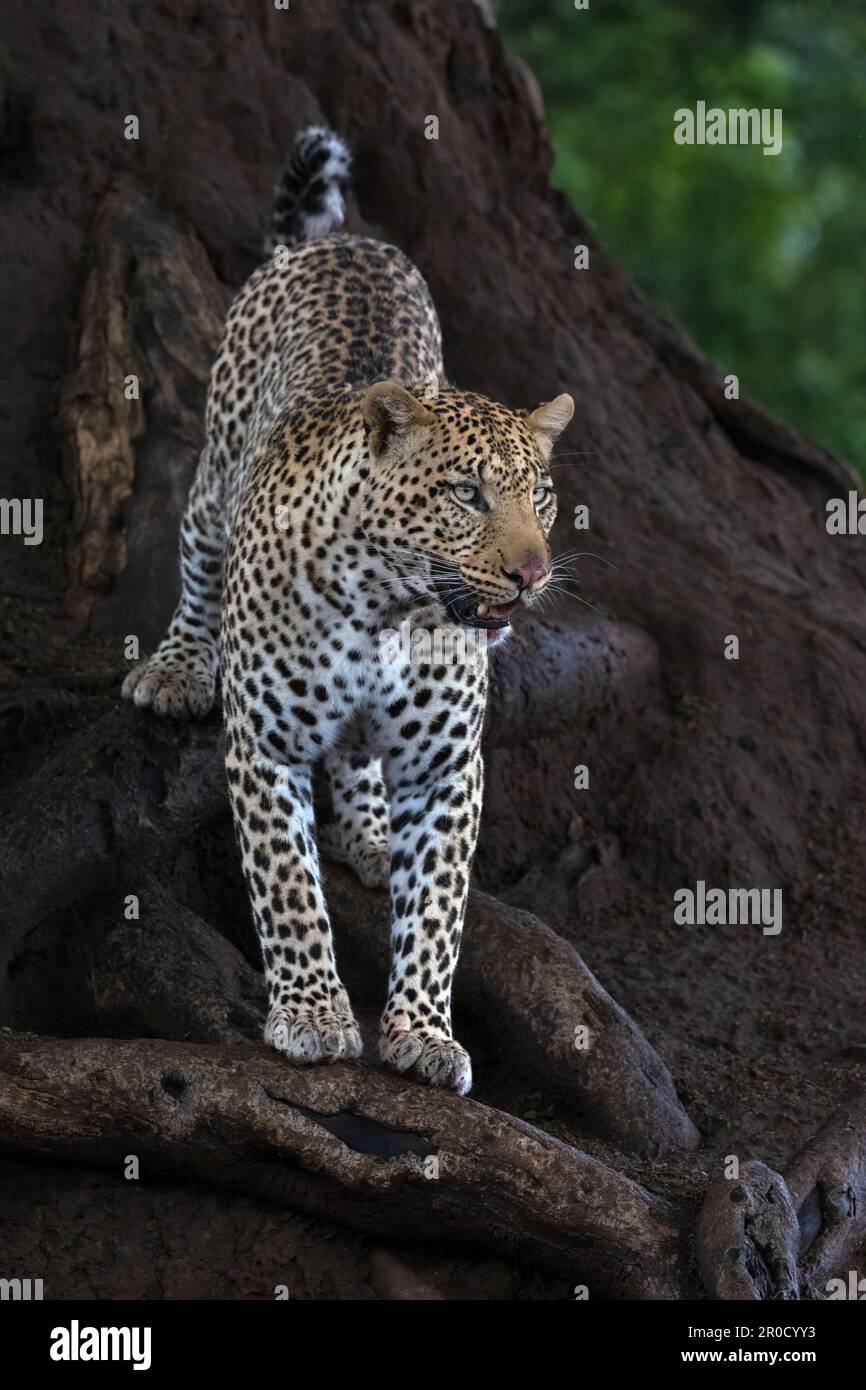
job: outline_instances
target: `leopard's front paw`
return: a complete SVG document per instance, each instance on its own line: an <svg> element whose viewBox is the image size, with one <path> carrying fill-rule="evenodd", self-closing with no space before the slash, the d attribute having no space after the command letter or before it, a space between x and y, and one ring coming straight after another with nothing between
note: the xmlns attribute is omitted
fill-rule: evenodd
<svg viewBox="0 0 866 1390"><path fill-rule="evenodd" d="M137 707L152 709L159 716L181 719L201 718L209 711L214 701L215 681L195 671L156 655L137 665L125 678L122 688L122 698L133 700Z"/></svg>
<svg viewBox="0 0 866 1390"><path fill-rule="evenodd" d="M469 1054L456 1040L437 1036L423 1027L411 1027L407 1018L405 1026L400 1026L400 1020L384 1025L379 1046L381 1061L399 1073L408 1073L427 1084L452 1089L461 1095L467 1094L472 1087L472 1069Z"/></svg>
<svg viewBox="0 0 866 1390"><path fill-rule="evenodd" d="M265 1040L294 1063L311 1064L359 1057L362 1050L362 1041L358 1026L350 1010L322 1004L310 1005L275 1005L271 1007L264 1033Z"/></svg>

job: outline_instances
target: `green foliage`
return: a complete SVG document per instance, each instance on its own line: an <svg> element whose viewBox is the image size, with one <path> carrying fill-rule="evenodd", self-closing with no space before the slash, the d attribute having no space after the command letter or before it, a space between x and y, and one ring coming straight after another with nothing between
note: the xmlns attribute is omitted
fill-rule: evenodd
<svg viewBox="0 0 866 1390"><path fill-rule="evenodd" d="M652 298L671 309L710 356L739 376L742 392L754 395L819 441L847 456L866 472L866 415L862 408L864 375L863 245L866 228L866 7L848 0L592 0L588 10L576 10L573 0L501 0L498 22L507 46L529 62L545 94L547 124L557 156L554 177ZM784 149L774 158L753 145L676 145L673 112L701 101L709 107L782 108Z"/></svg>

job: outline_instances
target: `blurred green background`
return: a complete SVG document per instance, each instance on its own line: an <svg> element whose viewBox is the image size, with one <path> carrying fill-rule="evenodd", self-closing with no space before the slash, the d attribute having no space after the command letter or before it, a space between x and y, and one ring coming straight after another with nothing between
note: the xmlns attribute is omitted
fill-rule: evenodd
<svg viewBox="0 0 866 1390"><path fill-rule="evenodd" d="M754 395L818 441L838 451L866 474L864 243L866 228L866 2L858 0L591 0L588 11L575 10L574 0L500 0L497 22L507 47L530 65L544 92L547 125L557 156L553 177L650 296L675 314L705 351L740 379L741 393ZM783 150L777 157L763 156L760 146L683 146L673 143L674 111L703 100L710 106L783 108Z"/></svg>

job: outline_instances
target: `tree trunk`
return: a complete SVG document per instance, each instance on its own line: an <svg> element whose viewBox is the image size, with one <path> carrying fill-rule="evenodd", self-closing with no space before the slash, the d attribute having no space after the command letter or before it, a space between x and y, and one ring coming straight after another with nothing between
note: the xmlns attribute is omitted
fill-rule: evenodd
<svg viewBox="0 0 866 1390"><path fill-rule="evenodd" d="M862 973L857 904L866 900L861 763L866 747L866 573L858 539L827 536L823 506L855 485L850 469L747 398L726 400L722 372L626 278L548 177L552 159L525 69L505 56L488 8L443 0L249 7L183 4L11 20L16 66L0 124L7 238L18 265L0 357L6 496L44 498L45 538L38 548L5 536L0 554L5 623L0 724L6 790L0 837L0 1171L7 1259L46 1281L46 1296L269 1296L288 1279L308 1297L573 1298L576 1284L601 1298L826 1297L827 1282L864 1257ZM487 730L484 820L455 999L476 1064L477 1098L459 1101L359 1064L295 1071L258 1045L263 1003L258 958L229 824L218 714L199 727L168 727L118 702L129 651L158 641L176 600L178 522L203 436L204 391L227 303L257 262L275 175L299 126L325 119L355 152L350 227L399 244L426 274L444 326L446 366L453 381L523 408L570 390L576 418L558 447L556 550L578 551L579 586L521 625L496 661ZM336 868L327 877L339 952L367 1040L382 1001L388 902ZM700 880L713 887L782 887L783 931L676 924L673 893ZM217 1257L205 1260L172 1233L196 1227L206 1209ZM136 1256L125 1265L99 1253L136 1229ZM256 1272L238 1280L247 1230L256 1231ZM81 1210L89 1215L82 1246L59 1236ZM140 1181L123 1181L127 1156L140 1159ZM139 139L124 139L125 115L139 116ZM575 245L589 246L589 269L575 270Z"/></svg>

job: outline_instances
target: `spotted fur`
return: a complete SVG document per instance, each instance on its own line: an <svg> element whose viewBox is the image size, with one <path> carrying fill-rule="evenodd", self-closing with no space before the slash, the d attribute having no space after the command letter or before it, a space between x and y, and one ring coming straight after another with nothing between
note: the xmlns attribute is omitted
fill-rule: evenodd
<svg viewBox="0 0 866 1390"><path fill-rule="evenodd" d="M481 732L487 688L487 645L465 637L501 639L516 603L530 603L549 580L548 533L556 511L546 463L554 440L572 413L565 395L529 415L444 383L438 319L422 275L399 250L377 241L331 232L281 253L254 273L230 311L209 390L205 445L181 530L182 597L158 652L127 676L123 694L163 715L200 716L211 707L220 662L227 740L227 774L243 868L262 945L270 1006L265 1038L296 1063L358 1056L361 1038L337 969L319 865L319 849L351 865L365 885L391 887L393 963L380 1035L380 1057L398 1070L465 1093L471 1085L471 1060L451 1032L451 992L482 800ZM322 759L330 781L334 820L315 828L311 770Z"/></svg>

